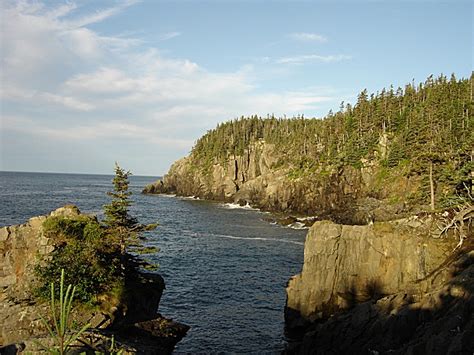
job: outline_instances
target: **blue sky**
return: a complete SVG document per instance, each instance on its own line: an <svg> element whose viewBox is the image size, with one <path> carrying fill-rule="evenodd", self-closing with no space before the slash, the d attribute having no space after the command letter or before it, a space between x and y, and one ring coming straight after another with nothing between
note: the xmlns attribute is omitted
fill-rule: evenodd
<svg viewBox="0 0 474 355"><path fill-rule="evenodd" d="M431 74L455 74L459 77L468 77L472 70L473 42L473 5L469 1L181 1L5 1L1 2L1 143L0 170L93 173L112 173L115 160L138 175L163 175L172 162L188 153L196 139L220 122L244 115L304 115L308 117L323 117L330 109L337 110L341 101L353 103L361 89L375 92L391 85L402 86L412 81L419 82Z"/></svg>

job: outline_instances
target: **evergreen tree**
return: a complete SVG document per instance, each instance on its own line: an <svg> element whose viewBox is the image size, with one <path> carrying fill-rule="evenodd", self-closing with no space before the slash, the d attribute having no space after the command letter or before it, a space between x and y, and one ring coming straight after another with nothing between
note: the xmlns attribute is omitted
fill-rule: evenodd
<svg viewBox="0 0 474 355"><path fill-rule="evenodd" d="M130 171L126 171L120 167L116 162L115 165L115 176L112 182L115 190L108 192L107 195L111 196L112 200L110 204L104 206L105 219L104 222L109 228L124 228L131 229L137 226L138 223L135 217L130 216L128 209L132 203L129 198L132 194L129 190L129 177L132 175Z"/></svg>
<svg viewBox="0 0 474 355"><path fill-rule="evenodd" d="M157 224L153 224L145 225L138 223L137 219L129 214L129 207L133 203L130 199L131 193L129 190L129 177L132 175L130 171L126 171L119 166L118 163L115 163L115 176L112 182L115 190L107 193L112 199L111 203L104 206L104 212L105 216L104 223L108 228L111 235L119 239L121 254L124 255L126 251L126 247L134 240L138 238L140 232L147 230L151 230L156 228Z"/></svg>
<svg viewBox="0 0 474 355"><path fill-rule="evenodd" d="M392 86L387 90L383 88L378 94L369 94L367 90L361 91L354 106L341 104L338 113L329 112L323 119L308 119L300 115L291 119L270 117L263 119L255 115L222 123L198 140L191 154L191 161L194 167L211 173L213 164L220 164L226 168L229 160L248 156L260 139L273 146L278 153L278 166L298 171L309 176L316 171L329 171L350 166L361 169L368 160L373 166L381 165L386 167L393 176L402 174L423 181L416 195L410 196L412 203L429 204L432 209L453 205L458 195L464 198L468 191L474 191L474 154L473 145L474 107L473 100L474 73L469 79L457 79L453 74L449 80L443 75L437 77L431 76L423 83L417 85L413 82L397 89ZM318 174L308 181L320 179Z"/></svg>

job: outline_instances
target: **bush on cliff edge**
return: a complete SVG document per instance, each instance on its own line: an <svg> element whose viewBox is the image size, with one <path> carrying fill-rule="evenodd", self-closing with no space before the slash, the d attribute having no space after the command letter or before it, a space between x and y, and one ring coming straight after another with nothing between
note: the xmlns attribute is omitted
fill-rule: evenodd
<svg viewBox="0 0 474 355"><path fill-rule="evenodd" d="M66 284L76 284L76 296L78 300L87 303L94 303L98 295L121 287L120 246L102 225L93 217L80 215L75 217L50 216L43 224L43 232L54 241L55 249L50 260L37 266L36 270L39 281L39 285L36 291L37 295L43 298L50 298L50 283L60 279L61 269L65 269L66 279Z"/></svg>
<svg viewBox="0 0 474 355"><path fill-rule="evenodd" d="M132 247L141 252L148 250L142 248L138 242L142 238L140 232L156 228L156 224L146 225L139 224L137 220L129 214L128 208L131 204L129 198L131 194L128 190L130 172L125 172L116 162L115 171L115 176L113 180L114 191L107 194L112 197L110 204L104 206L106 218L102 224L95 217L80 215L70 217L58 216L50 216L43 222L43 233L53 240L54 249L49 259L41 261L35 270L38 280L38 285L34 293L41 298L48 299L50 295L50 284L59 280L63 268L66 275L65 283L75 285L77 299L83 303L94 305L106 299L122 300L126 296L125 284L126 278L132 278L137 275L137 267L154 268L149 262L127 253L127 249ZM148 252L156 252L153 248ZM100 297L105 295L109 297Z"/></svg>

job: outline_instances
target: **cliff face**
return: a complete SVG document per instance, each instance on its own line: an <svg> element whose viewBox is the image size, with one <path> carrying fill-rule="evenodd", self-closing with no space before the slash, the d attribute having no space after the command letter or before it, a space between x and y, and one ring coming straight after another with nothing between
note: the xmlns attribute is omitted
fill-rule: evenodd
<svg viewBox="0 0 474 355"><path fill-rule="evenodd" d="M301 116L291 119L250 117L224 122L198 139L189 156L175 163L163 181L146 188L144 192L165 192L198 196L202 198L248 203L267 210L307 215L314 215L347 224L364 224L371 220L389 220L403 217L408 212L454 206L474 192L472 177L473 146L472 125L472 78L459 80L452 76L449 80L443 75L436 79L431 76L422 84L416 86L412 83L396 91L384 89L370 96L366 90L361 92L355 105L347 105L321 119L307 119Z"/></svg>
<svg viewBox="0 0 474 355"><path fill-rule="evenodd" d="M44 344L48 339L42 339L47 332L40 318L50 315L49 304L39 302L31 295L35 285L34 268L38 263L47 261L55 247L55 242L43 233L43 223L48 216L32 217L26 224L0 227L0 353L8 350L14 353L26 345L26 351L33 352L38 350L34 340L40 338ZM108 340L111 333L115 333L115 340L124 345L125 353L141 350L163 353L170 353L176 344L186 333L189 327L168 320L157 313L159 303L164 287L164 280L158 275L143 275L138 278L125 279L129 298L118 304L112 303L108 305L114 309L105 309L82 307L76 308L73 313L73 319L80 324L90 323L94 331L87 336L96 337L96 345ZM80 213L76 206L67 206L53 211L50 216L77 217ZM7 348L1 346L23 341L21 348L14 345ZM100 335L101 330L108 328L107 335ZM135 343L129 341L131 335Z"/></svg>
<svg viewBox="0 0 474 355"><path fill-rule="evenodd" d="M32 303L31 296L31 289L34 278L34 265L41 259L45 258L53 249L52 241L42 235L42 223L46 220L47 216L32 217L26 224L4 227L0 228L0 286L2 290L0 297L0 317L2 321L0 325L0 345L31 337L35 330L44 328L37 313L46 314L46 306L37 305L37 307L27 306ZM73 206L68 206L54 211L51 215L70 217L79 213L78 209Z"/></svg>
<svg viewBox="0 0 474 355"><path fill-rule="evenodd" d="M305 243L304 262L301 274L294 276L288 283L285 316L288 331L293 334L304 331L305 335L301 343L290 349L288 353L368 353L375 351L380 354L390 351L394 353L440 353L461 353L474 347L474 318L474 254L472 242L466 243L462 249L453 254L456 238L434 239L430 232L437 225L431 218L412 218L388 222L377 222L372 225L360 226L339 225L331 222L317 222L311 227Z"/></svg>
<svg viewBox="0 0 474 355"><path fill-rule="evenodd" d="M295 173L295 169L287 166L279 166L283 154L274 145L259 141L245 150L243 155L229 157L225 164L215 161L205 166L192 155L179 160L173 164L164 178L145 188L143 193L171 193L183 196L195 196L200 198L246 204L250 204L263 210L312 216L316 215L321 218L329 217L334 220L346 223L363 224L370 220L387 220L406 212L406 197L418 187L419 183L416 177L392 176L390 184L386 184L383 170L373 162L365 161L364 167L358 169L348 166L341 168L321 166L319 170L309 175Z"/></svg>

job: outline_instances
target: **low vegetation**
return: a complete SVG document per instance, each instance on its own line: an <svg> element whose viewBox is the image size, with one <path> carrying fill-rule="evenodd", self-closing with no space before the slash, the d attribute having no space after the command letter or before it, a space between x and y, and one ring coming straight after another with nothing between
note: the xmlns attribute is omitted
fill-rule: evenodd
<svg viewBox="0 0 474 355"><path fill-rule="evenodd" d="M38 345L44 350L51 354L56 354L61 355L69 353L71 345L89 328L90 324L85 325L77 331L71 331L71 319L72 303L74 299L76 288L68 285L66 290L65 288L65 283L64 270L61 270L61 275L58 295L55 291L54 282L50 284L51 289L50 306L51 321L49 323L46 319L41 318L42 322L48 330L49 334L54 342L54 346L47 346L38 341ZM57 295L59 298L59 302L56 302Z"/></svg>
<svg viewBox="0 0 474 355"><path fill-rule="evenodd" d="M140 258L134 252L156 252L154 248L141 247L142 231L154 229L156 225L143 225L130 215L128 208L131 204L128 178L131 175L116 164L115 175L113 182L114 190L108 194L112 197L111 203L104 207L106 217L103 222L92 216L80 215L72 217L50 216L43 224L43 233L52 239L55 247L49 259L38 264L36 270L38 285L35 291L37 296L48 300L51 296L50 284L60 280L62 269L65 273L65 283L75 285L75 291L76 299L82 303L93 306L99 305L103 299L111 299L119 300L126 296L124 288L126 278L137 272L138 267L152 268L154 266Z"/></svg>

